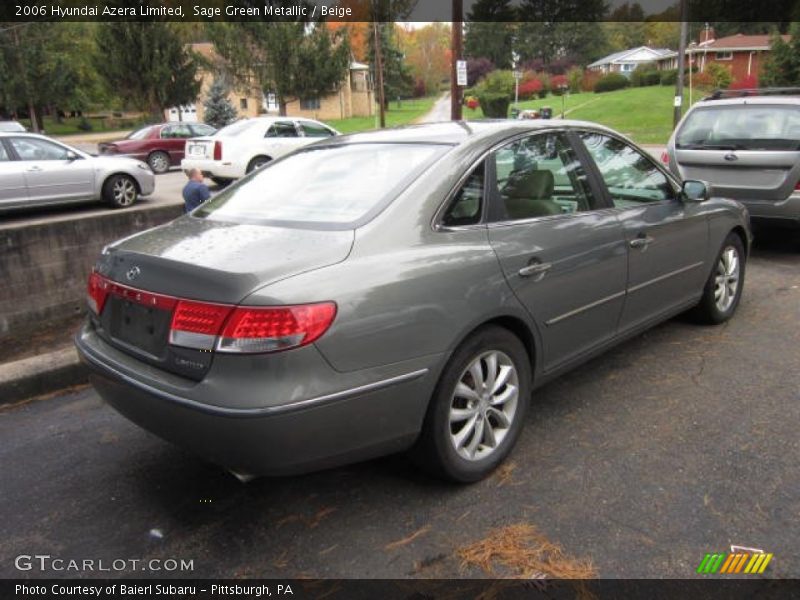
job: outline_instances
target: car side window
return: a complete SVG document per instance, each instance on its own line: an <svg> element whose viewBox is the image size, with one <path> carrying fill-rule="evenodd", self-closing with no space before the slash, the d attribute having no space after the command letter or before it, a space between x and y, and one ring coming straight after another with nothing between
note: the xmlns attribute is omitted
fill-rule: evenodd
<svg viewBox="0 0 800 600"><path fill-rule="evenodd" d="M583 132L581 137L586 148L594 160L610 194L614 206L620 208L634 207L642 204L669 200L675 198L675 192L666 175L661 172L652 160L624 142L613 137L591 132Z"/></svg>
<svg viewBox="0 0 800 600"><path fill-rule="evenodd" d="M0 162L6 161L10 161L10 158L2 141L0 139Z"/></svg>
<svg viewBox="0 0 800 600"><path fill-rule="evenodd" d="M332 131L322 125L308 122L300 122L300 127L301 127L305 137L317 137L319 138L330 137L334 135Z"/></svg>
<svg viewBox="0 0 800 600"><path fill-rule="evenodd" d="M289 122L275 122L270 127L264 137L279 137L283 138L292 137L290 138L298 137L297 131L293 123Z"/></svg>
<svg viewBox="0 0 800 600"><path fill-rule="evenodd" d="M564 135L558 132L537 134L517 140L497 150L491 158L495 161L496 187L494 196L500 200L501 214L504 210L506 220L519 220L589 211L597 207L584 169Z"/></svg>
<svg viewBox="0 0 800 600"><path fill-rule="evenodd" d="M478 224L481 220L484 202L485 162L482 161L467 178L451 201L441 221L442 225L450 227Z"/></svg>
<svg viewBox="0 0 800 600"><path fill-rule="evenodd" d="M10 143L21 160L67 160L69 150L61 146L48 141L36 138L9 138Z"/></svg>

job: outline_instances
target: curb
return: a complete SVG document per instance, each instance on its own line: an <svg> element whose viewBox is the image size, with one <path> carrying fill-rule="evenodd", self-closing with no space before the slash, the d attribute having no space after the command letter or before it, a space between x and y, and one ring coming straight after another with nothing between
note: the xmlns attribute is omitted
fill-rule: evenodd
<svg viewBox="0 0 800 600"><path fill-rule="evenodd" d="M68 387L88 382L88 368L80 362L76 349L72 347L67 347L53 352L0 365L0 405L15 403L40 395L57 391Z"/></svg>

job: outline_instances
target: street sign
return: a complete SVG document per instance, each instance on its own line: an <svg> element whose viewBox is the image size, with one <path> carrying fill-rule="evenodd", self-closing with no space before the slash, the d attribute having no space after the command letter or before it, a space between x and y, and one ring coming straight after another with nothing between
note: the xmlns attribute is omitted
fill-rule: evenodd
<svg viewBox="0 0 800 600"><path fill-rule="evenodd" d="M518 70L514 70L513 73L513 75L514 79L518 81L522 79L523 75L523 73L522 72Z"/></svg>
<svg viewBox="0 0 800 600"><path fill-rule="evenodd" d="M467 62L463 60L459 60L456 62L457 78L457 86L467 86L468 82L467 75Z"/></svg>
<svg viewBox="0 0 800 600"><path fill-rule="evenodd" d="M675 96L674 99L674 107L681 107L682 105L682 96Z"/></svg>

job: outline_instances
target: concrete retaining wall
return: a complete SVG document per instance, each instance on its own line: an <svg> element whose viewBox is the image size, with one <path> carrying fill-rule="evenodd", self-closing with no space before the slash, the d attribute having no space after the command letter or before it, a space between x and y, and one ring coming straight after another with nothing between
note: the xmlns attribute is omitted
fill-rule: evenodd
<svg viewBox="0 0 800 600"><path fill-rule="evenodd" d="M177 218L184 211L181 204L115 211L89 216L78 215L70 219L0 228L0 340L12 335L17 336L47 323L74 320L75 315L85 312L86 281L90 270L101 250L108 243Z"/></svg>

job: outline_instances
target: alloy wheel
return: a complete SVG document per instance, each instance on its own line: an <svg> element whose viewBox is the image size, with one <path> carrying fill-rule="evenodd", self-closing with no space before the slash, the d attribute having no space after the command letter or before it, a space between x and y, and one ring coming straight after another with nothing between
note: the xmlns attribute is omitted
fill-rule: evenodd
<svg viewBox="0 0 800 600"><path fill-rule="evenodd" d="M517 412L519 396L519 375L513 362L505 353L498 351L489 351L478 356L469 364L460 377L451 398L449 416L450 440L458 455L469 461L483 460L495 452L509 432Z"/></svg>
<svg viewBox="0 0 800 600"><path fill-rule="evenodd" d="M136 197L136 188L133 182L126 178L120 178L114 183L113 190L113 194L116 205L124 207L131 205L134 201Z"/></svg>
<svg viewBox="0 0 800 600"><path fill-rule="evenodd" d="M738 250L733 246L727 246L723 251L721 255L716 269L715 282L715 290L714 295L717 309L723 313L727 312L733 304L736 298L738 290L740 277L740 262Z"/></svg>

